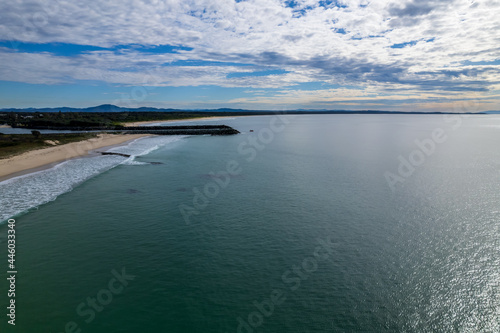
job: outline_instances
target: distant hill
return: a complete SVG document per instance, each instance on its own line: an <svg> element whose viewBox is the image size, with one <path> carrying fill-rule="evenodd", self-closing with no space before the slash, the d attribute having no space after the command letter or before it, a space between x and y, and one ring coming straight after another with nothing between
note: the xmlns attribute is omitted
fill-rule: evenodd
<svg viewBox="0 0 500 333"><path fill-rule="evenodd" d="M16 108L6 108L0 109L1 112L60 112L94 112L98 113L121 112L197 112L239 114L272 114L276 113L293 114L451 114L455 112L411 112L395 111L373 110L315 110L302 109L281 111L275 110L259 110L237 109L228 108L210 109L179 109L165 108L145 107L133 108L121 107L110 104L105 104L97 106L84 108L56 107L57 108L24 108L20 109ZM487 111L489 112L473 113L469 114L500 114L500 111Z"/></svg>
<svg viewBox="0 0 500 333"><path fill-rule="evenodd" d="M160 109L151 107L129 108L120 107L115 105L109 104L104 104L102 105L85 108L56 107L54 108L26 108L22 109L14 108L8 108L0 109L0 111L7 112L60 112L58 111L65 112L132 112L136 111L141 112L158 112L180 111L182 110L166 109Z"/></svg>

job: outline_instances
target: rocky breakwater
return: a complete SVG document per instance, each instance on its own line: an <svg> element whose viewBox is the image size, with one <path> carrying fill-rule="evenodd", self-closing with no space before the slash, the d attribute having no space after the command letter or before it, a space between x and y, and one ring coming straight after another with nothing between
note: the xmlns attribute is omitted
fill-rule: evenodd
<svg viewBox="0 0 500 333"><path fill-rule="evenodd" d="M237 130L227 125L194 125L190 126L137 126L133 127L113 126L87 127L55 126L42 126L24 127L26 128L38 130L63 130L67 131L69 130L77 132L99 131L114 134L143 134L166 135L232 135L241 133Z"/></svg>
<svg viewBox="0 0 500 333"><path fill-rule="evenodd" d="M120 129L118 132L128 134L145 134L168 135L232 135L239 134L239 131L229 126L225 125L195 125L191 126L148 126L128 127L125 129Z"/></svg>

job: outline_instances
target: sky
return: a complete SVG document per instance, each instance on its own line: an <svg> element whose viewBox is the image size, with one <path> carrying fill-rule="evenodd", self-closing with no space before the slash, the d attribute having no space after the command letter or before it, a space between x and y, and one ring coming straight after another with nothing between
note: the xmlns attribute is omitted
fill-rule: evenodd
<svg viewBox="0 0 500 333"><path fill-rule="evenodd" d="M261 110L366 110L474 112L500 109L500 0L165 0L78 1L58 0L12 0L0 2L0 108L51 107L87 107L110 103L124 107L151 107L188 109L211 108L239 108Z"/></svg>

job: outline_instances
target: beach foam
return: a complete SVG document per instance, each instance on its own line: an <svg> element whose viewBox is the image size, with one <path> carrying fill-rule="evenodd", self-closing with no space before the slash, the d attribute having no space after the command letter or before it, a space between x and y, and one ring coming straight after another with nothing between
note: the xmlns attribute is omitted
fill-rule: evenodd
<svg viewBox="0 0 500 333"><path fill-rule="evenodd" d="M120 164L129 165L146 165L147 163L135 161L135 157L146 155L153 151L183 138L183 136L155 136L140 138L135 140L126 145L112 148L106 151L116 152L131 155L130 158L112 155L73 159L60 163L49 169L36 172L13 178L0 182L0 221L4 222L9 218L48 202L55 200L60 195L70 191L83 182Z"/></svg>

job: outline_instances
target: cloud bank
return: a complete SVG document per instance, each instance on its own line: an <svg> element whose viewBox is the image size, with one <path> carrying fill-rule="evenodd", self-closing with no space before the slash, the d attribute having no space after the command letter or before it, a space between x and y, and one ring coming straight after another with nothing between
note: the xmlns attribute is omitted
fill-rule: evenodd
<svg viewBox="0 0 500 333"><path fill-rule="evenodd" d="M207 96L207 103L260 108L331 108L340 107L349 108L442 110L472 99L476 100L478 110L500 109L500 19L500 0L387 1L381 0L325 0L321 1L303 0L199 0L195 1L159 0L127 0L116 2L93 0L82 2L66 1L18 0L0 3L0 78L4 81L43 85L68 85L89 82L127 87L198 87L245 88L239 97L213 101Z"/></svg>

